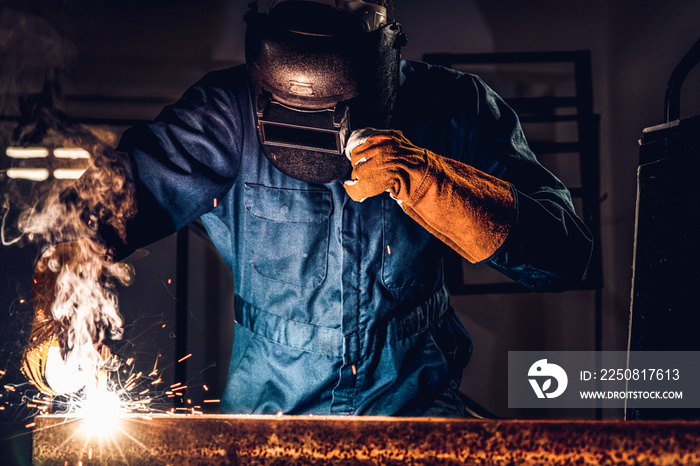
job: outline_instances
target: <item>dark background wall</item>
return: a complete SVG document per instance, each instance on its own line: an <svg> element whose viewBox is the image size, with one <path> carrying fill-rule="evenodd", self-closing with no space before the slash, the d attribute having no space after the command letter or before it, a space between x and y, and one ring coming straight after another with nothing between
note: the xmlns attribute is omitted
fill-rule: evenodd
<svg viewBox="0 0 700 466"><path fill-rule="evenodd" d="M639 139L642 129L662 122L665 84L672 69L699 36L700 4L694 0L607 1L603 0L569 1L442 0L438 1L396 0L396 15L410 38L403 57L418 60L426 52L483 52L591 50L593 65L594 111L600 115L602 241L604 277L603 300L603 350L624 350L627 344L634 219L635 183ZM205 0L80 1L4 0L0 9L0 115L15 115L17 97L40 90L46 70L58 68L62 91L61 109L75 118L150 119L208 70L242 63L245 1ZM507 350L593 350L593 296L587 291L553 294L529 294L456 297L453 303L475 340L475 352L462 387L469 396L499 416L591 417L592 413L547 412L541 413L508 411L506 395ZM229 355L232 291L227 273L208 244L192 232L188 307L191 325L188 342L193 356L188 362L188 377L199 385L206 383L220 391ZM173 365L174 315L174 237L147 248L151 254L135 259L137 283L122 292L122 309L132 326L127 328L127 344L149 365L158 352ZM30 248L0 247L0 369L7 370L2 383L20 383L16 360L27 336L31 309L19 300L28 296L28 282L35 253ZM700 71L690 74L683 91L682 116L700 114ZM0 142L6 143L13 122L3 121ZM117 135L125 126L114 126ZM21 415L8 421L21 422Z"/></svg>

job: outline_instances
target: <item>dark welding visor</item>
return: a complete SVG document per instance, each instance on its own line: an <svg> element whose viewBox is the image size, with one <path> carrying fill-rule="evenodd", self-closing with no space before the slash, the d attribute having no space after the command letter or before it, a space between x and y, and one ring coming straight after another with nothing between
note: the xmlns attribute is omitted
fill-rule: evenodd
<svg viewBox="0 0 700 466"><path fill-rule="evenodd" d="M256 108L257 126L263 152L273 165L284 173L299 180L316 183L328 183L348 178L351 168L343 152L346 139L356 125L385 127L390 116L398 80L398 62L400 41L395 40L401 31L397 23L385 24L385 9L357 0L338 2L348 9L311 1L291 0L276 4L267 15L252 10L246 17L246 59Z"/></svg>

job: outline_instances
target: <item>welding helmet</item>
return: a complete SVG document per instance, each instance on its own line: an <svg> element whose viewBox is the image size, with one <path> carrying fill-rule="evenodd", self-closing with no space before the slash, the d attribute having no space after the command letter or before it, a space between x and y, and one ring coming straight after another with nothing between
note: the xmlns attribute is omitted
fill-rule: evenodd
<svg viewBox="0 0 700 466"><path fill-rule="evenodd" d="M386 8L360 0L339 0L328 2L301 0L289 0L275 3L268 13L259 13L255 1L245 17L247 23L245 48L247 65L256 115L256 125L263 152L273 166L292 178L311 183L329 183L350 178L351 167L343 152L346 140L352 130L363 127L387 128L390 123L397 91L400 48L407 42L399 24L388 20Z"/></svg>

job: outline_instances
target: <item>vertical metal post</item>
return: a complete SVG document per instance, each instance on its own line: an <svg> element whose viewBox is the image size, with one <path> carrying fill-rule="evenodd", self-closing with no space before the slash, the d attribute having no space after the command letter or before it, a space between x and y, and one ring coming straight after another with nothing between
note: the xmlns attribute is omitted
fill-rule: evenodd
<svg viewBox="0 0 700 466"><path fill-rule="evenodd" d="M600 213L599 148L599 117L593 114L592 72L590 51L577 51L574 60L578 121L578 139L581 146L580 151L580 168L583 191L583 216L593 235L594 248L586 279L590 280L594 291L594 349L597 353L596 358L596 365L599 369L602 362L600 352L602 348L602 278L603 272L602 267ZM596 419L602 419L602 409L599 405L596 409Z"/></svg>

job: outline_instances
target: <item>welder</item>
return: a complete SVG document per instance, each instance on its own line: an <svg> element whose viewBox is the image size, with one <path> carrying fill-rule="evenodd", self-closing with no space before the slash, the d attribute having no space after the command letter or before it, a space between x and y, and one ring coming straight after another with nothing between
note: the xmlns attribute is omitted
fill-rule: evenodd
<svg viewBox="0 0 700 466"><path fill-rule="evenodd" d="M222 413L465 416L465 409L457 391L472 350L471 340L451 306L442 266L452 249L471 262L489 266L533 290L559 289L582 278L593 246L590 233L575 213L568 190L532 155L514 112L479 77L399 57L407 38L382 1L342 0L331 2L289 0L279 2L265 13L252 6L246 17L246 65L209 73L150 123L126 130L116 150L127 162L138 212L126 227L126 242L121 242L104 227L104 238L117 259L200 218L234 277L235 325L230 371L221 406ZM36 324L32 336L41 336L27 348L23 372L39 387L52 392L44 372L49 347L55 344L45 326Z"/></svg>

